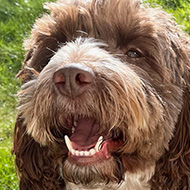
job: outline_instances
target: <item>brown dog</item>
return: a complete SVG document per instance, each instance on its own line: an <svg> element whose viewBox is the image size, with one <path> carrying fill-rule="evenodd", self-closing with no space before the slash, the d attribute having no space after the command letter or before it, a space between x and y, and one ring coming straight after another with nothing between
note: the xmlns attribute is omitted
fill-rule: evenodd
<svg viewBox="0 0 190 190"><path fill-rule="evenodd" d="M95 0L89 1L63 0L56 3L47 4L50 14L46 14L36 21L30 38L26 41L25 46L28 51L23 65L23 69L19 74L24 82L19 95L20 99L14 137L14 153L16 157L15 161L20 175L20 190L75 190L79 189L140 190L190 190L190 47L189 38L179 28L166 12L141 5L137 0Z"/></svg>

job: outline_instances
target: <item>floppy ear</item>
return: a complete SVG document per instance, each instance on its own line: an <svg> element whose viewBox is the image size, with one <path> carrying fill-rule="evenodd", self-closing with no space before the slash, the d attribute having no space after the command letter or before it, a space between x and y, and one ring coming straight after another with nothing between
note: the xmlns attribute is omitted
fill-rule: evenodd
<svg viewBox="0 0 190 190"><path fill-rule="evenodd" d="M178 121L176 125L176 129L174 133L174 136L171 141L169 147L169 149L158 162L156 166L155 176L154 176L152 180L153 186L152 184L153 189L157 190L160 187L165 190L188 189L190 188L190 91L188 90L187 89L184 95L184 104L180 114L179 117Z"/></svg>
<svg viewBox="0 0 190 190"><path fill-rule="evenodd" d="M16 122L14 134L14 144L12 152L16 157L15 156L15 161L16 169L20 179L20 190L35 190L50 189L63 190L65 187L64 181L61 179L58 173L58 168L56 164L54 164L53 159L54 156L50 149L41 146L30 136L26 133L26 127L24 124L23 119L19 118L19 116L18 115Z"/></svg>
<svg viewBox="0 0 190 190"><path fill-rule="evenodd" d="M25 44L26 47L27 45L27 43L33 43L33 46L29 45L31 46L28 45L28 48L30 48L27 52L25 56L25 59L23 64L23 68L27 66L33 68L38 72L40 72L48 63L50 59L54 54L54 52L56 52L59 46L59 42L53 37L40 34L37 34L37 35L34 41L28 40Z"/></svg>
<svg viewBox="0 0 190 190"><path fill-rule="evenodd" d="M167 190L186 190L190 189L190 45L187 38L183 36L179 36L179 38L184 40L178 44L173 43L174 47L173 48L176 54L176 62L179 66L179 70L183 71L181 77L183 80L183 84L181 88L183 89L183 101L182 108L175 126L174 134L169 144L169 148L167 152L160 158L156 165L156 169L155 174L151 181L152 185L152 190L156 190L160 189Z"/></svg>

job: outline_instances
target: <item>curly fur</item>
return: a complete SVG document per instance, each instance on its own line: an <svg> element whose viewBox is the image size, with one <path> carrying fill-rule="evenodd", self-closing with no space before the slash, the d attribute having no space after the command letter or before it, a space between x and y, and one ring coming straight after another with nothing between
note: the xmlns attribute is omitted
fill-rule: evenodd
<svg viewBox="0 0 190 190"><path fill-rule="evenodd" d="M134 0L95 0L89 1L69 0L60 2L45 4L51 12L36 21L30 37L25 43L27 53L23 64L23 68L18 75L22 80L23 84L19 93L18 115L15 127L13 152L16 156L15 163L20 179L20 190L26 190L93 189L150 190L185 190L190 189L190 153L189 149L190 135L190 48L189 37L182 31L168 14L159 9L153 9ZM105 160L98 160L94 163L83 165L71 161L64 139L64 135L69 133L66 125L67 119L73 116L96 118L101 128L98 133L105 131L115 134L122 134L122 145L112 152L110 158ZM85 93L75 98L70 98L59 93L52 81L54 73L62 66L74 64L78 67L87 68L95 73L95 81ZM138 56L134 58L127 55L130 50L137 52Z"/></svg>

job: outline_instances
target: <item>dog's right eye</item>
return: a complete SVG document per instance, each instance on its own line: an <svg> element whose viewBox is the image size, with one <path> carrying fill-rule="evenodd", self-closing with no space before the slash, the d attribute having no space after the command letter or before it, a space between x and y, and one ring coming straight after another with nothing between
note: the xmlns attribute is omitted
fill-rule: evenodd
<svg viewBox="0 0 190 190"><path fill-rule="evenodd" d="M128 51L127 51L126 55L130 58L138 58L142 57L142 55L138 50L134 50L132 49Z"/></svg>

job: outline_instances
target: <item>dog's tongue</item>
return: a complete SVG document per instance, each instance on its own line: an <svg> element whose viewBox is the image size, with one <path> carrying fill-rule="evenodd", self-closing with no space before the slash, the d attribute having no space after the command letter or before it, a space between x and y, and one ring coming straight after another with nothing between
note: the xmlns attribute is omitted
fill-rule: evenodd
<svg viewBox="0 0 190 190"><path fill-rule="evenodd" d="M78 146L85 147L90 147L88 146L95 144L99 137L98 135L99 127L100 127L99 124L96 123L95 119L89 118L81 118L83 119L79 119L77 125L75 129L75 132L71 135L70 140L75 143L72 143ZM77 148L79 147L75 147Z"/></svg>

